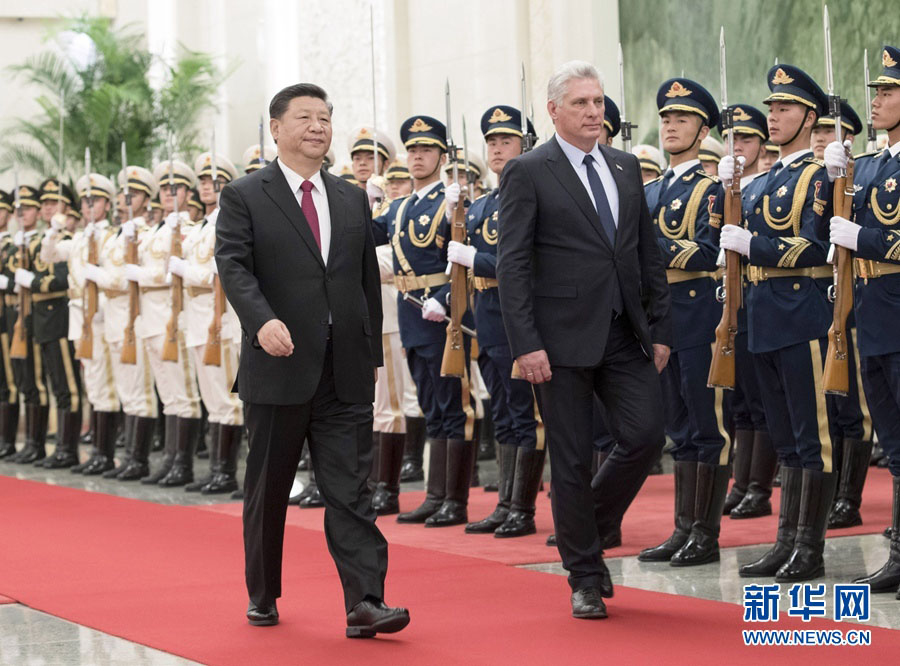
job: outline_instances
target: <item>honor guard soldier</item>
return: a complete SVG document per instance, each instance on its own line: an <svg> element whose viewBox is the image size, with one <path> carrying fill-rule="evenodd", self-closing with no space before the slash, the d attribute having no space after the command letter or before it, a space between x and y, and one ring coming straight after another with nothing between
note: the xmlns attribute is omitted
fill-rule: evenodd
<svg viewBox="0 0 900 666"><path fill-rule="evenodd" d="M92 344L89 357L81 356L85 394L91 406L93 449L91 457L85 462L71 467L73 473L99 474L112 467L115 442L115 425L120 409L120 405L112 378L112 363L109 348L104 337L103 299L100 298L100 287L96 275L99 248L113 231L107 219L111 209L110 203L115 191L112 181L100 174L93 173L81 177L76 185L88 225L71 236L54 219L42 242L41 259L46 264L67 262L69 286L69 323L68 338L72 346L77 348L86 336ZM88 280L98 286L96 310L91 321L86 320L86 292ZM91 334L85 333L84 326L91 326Z"/></svg>
<svg viewBox="0 0 900 666"><path fill-rule="evenodd" d="M139 248L139 264L125 264L126 279L139 283L141 293L139 317L136 324L137 337L145 346L149 362L164 409L165 421L165 449L162 464L156 472L142 479L141 483L165 486L182 486L193 481L193 453L199 437L201 418L201 409L192 357L188 354L181 325L182 318L173 308L184 297L176 292L168 271L169 257L173 255L173 234L184 234L192 226L185 208L191 187L196 183L196 177L189 165L177 160L163 162L155 168L154 177L159 183L161 201L166 218L142 236ZM169 342L176 360L164 360L165 347L173 324L176 326L175 339Z"/></svg>
<svg viewBox="0 0 900 666"><path fill-rule="evenodd" d="M822 383L824 339L833 318L826 296L827 283L832 277L832 268L826 264L827 242L818 232L830 198L829 187L823 164L815 159L809 147L812 127L826 109L827 99L820 87L803 71L791 65L779 65L768 71L767 80L771 93L763 102L769 106L768 125L771 140L779 146L781 157L743 203L745 228L730 224L721 232L721 246L749 258L746 300L749 348L756 366L768 427L781 464L782 490L778 531L774 547L756 562L740 567L740 576L774 576L779 581L808 580L822 575L825 528L836 484Z"/></svg>
<svg viewBox="0 0 900 666"><path fill-rule="evenodd" d="M725 147L720 141L711 136L707 136L701 143L700 150L698 155L702 167L708 175L718 176L718 165L725 153Z"/></svg>
<svg viewBox="0 0 900 666"><path fill-rule="evenodd" d="M276 150L273 146L265 145L261 151L260 144L254 144L246 149L243 154L242 159L245 174L248 174L265 166L275 158L276 154Z"/></svg>
<svg viewBox="0 0 900 666"><path fill-rule="evenodd" d="M830 241L853 251L856 273L854 307L862 382L880 442L889 460L889 469L893 478L891 540L888 560L880 570L854 582L871 585L871 592L897 592L900 599L900 449L900 339L897 335L896 324L900 315L900 232L896 227L900 213L900 56L900 48L885 45L882 52L882 73L868 85L877 91L872 103L872 124L875 130L887 130L888 148L856 158L853 178L854 186L853 221L835 216L830 221ZM831 179L848 163L844 147L835 141L825 149L825 162ZM837 510L848 511L854 508L849 498L840 498Z"/></svg>
<svg viewBox="0 0 900 666"><path fill-rule="evenodd" d="M237 459L243 431L243 406L236 393L230 392L236 377L241 331L235 313L220 290L214 258L216 221L218 214L218 189L212 181L212 155L205 152L197 158L194 167L199 180L199 196L205 207L205 216L201 224L192 227L183 243L183 258L172 256L169 260L169 273L183 277L187 299L185 306L185 341L196 371L201 399L206 407L211 431L210 476L187 485L186 490L212 494L229 493L237 490ZM224 157L216 155L216 178L220 186L226 185L237 176L236 167ZM218 321L219 349L208 347L214 319Z"/></svg>
<svg viewBox="0 0 900 666"><path fill-rule="evenodd" d="M192 189L187 204L188 214L192 223L196 224L203 219L205 207L200 198L199 192L195 189Z"/></svg>
<svg viewBox="0 0 900 666"><path fill-rule="evenodd" d="M386 186L386 194L388 199L392 200L411 195L413 184L406 161L405 154L402 158L398 158L389 165L385 174Z"/></svg>
<svg viewBox="0 0 900 666"><path fill-rule="evenodd" d="M147 224L152 228L157 226L163 220L163 212L159 194L159 193L150 201L148 209L148 217Z"/></svg>
<svg viewBox="0 0 900 666"><path fill-rule="evenodd" d="M640 144L632 147L632 152L639 160L644 184L661 176L666 163L657 147L644 144Z"/></svg>
<svg viewBox="0 0 900 666"><path fill-rule="evenodd" d="M323 161L323 170L329 171L334 166L335 162L335 154L333 149L329 148L328 152L327 152Z"/></svg>
<svg viewBox="0 0 900 666"><path fill-rule="evenodd" d="M669 363L660 375L665 405L667 434L674 442L672 453L675 463L675 529L670 538L657 547L645 549L638 555L641 561L668 561L674 566L691 566L719 560L718 535L730 471L728 464L729 446L722 411L723 390L706 386L716 326L721 316L721 306L716 299L718 238L722 222L724 191L716 176L710 176L699 163L700 143L718 122L719 114L715 100L705 88L691 79L677 78L662 83L657 94L663 144L671 159L665 175L645 186L646 201L657 228L658 246L665 262L672 299L674 341Z"/></svg>
<svg viewBox="0 0 900 666"><path fill-rule="evenodd" d="M10 340L10 355L15 386L20 397L25 406L25 442L22 450L4 459L8 462L27 464L46 458L45 448L49 410L45 371L38 346L33 340L30 294L21 290L17 279L20 268L31 264L31 255L38 240L36 227L41 206L39 190L31 186L22 184L16 192L18 229L12 245L6 246L3 258L3 274L6 278L5 303L5 323L9 328L4 332ZM24 340L24 345L20 345L19 354L15 354L18 340Z"/></svg>
<svg viewBox="0 0 900 666"><path fill-rule="evenodd" d="M501 315L496 275L499 203L499 187L476 200L467 211L467 245L451 241L448 248L448 259L469 268L474 290L472 301L478 341L478 364L490 395L490 406L495 438L499 444L498 457L499 468L498 503L493 513L481 521L467 525L466 533L492 533L497 537L515 537L534 533L535 501L541 482L545 458L543 428L537 424L534 394L529 383L512 377L513 361ZM502 105L489 108L481 117L481 129L486 143L489 167L499 177L508 161L523 152L522 118L520 110ZM529 121L527 130L534 137L534 129Z"/></svg>
<svg viewBox="0 0 900 666"><path fill-rule="evenodd" d="M19 410L18 393L12 371L9 354L10 332L14 323L8 321L15 313L13 305L8 307L5 300L0 303L0 358L3 367L0 373L0 460L16 453L15 444L18 424ZM7 192L0 190L0 298L6 299L6 295L13 283L6 270L6 263L16 251L8 226L14 212L14 197Z"/></svg>
<svg viewBox="0 0 900 666"><path fill-rule="evenodd" d="M45 369L55 398L57 411L57 443L54 455L38 465L52 468L70 467L78 463L78 446L82 421L81 378L75 358L74 347L69 339L68 294L68 267L65 261L45 262L41 257L41 250L47 231L37 234L30 259L33 270L18 269L16 281L19 285L31 290L32 333L35 343L40 346L41 361ZM41 215L49 230L56 215L62 216L57 226L65 226L65 212L74 200L70 187L51 178L43 182L41 189ZM63 238L72 238L67 230Z"/></svg>
<svg viewBox="0 0 900 666"><path fill-rule="evenodd" d="M620 112L616 104L609 96L604 97L604 116L603 129L598 140L599 143L610 146L612 145L612 139L617 136L621 128L621 117Z"/></svg>
<svg viewBox="0 0 900 666"><path fill-rule="evenodd" d="M139 166L128 166L117 175L118 185L126 195L124 216L136 215L106 236L99 250L99 267L90 269L105 296L104 317L104 339L109 347L112 369L112 375L124 414L125 456L118 468L112 466L114 452L112 446L100 452L100 457L94 467L84 470L85 474L99 473L105 468L104 476L122 481L138 480L149 475L149 455L158 413L157 400L152 373L144 344L136 338L134 320L140 312L140 287L127 279L125 269L130 250L136 256L141 239L150 232L144 217L149 203L158 191L157 181L147 169ZM102 428L103 423L94 426Z"/></svg>
<svg viewBox="0 0 900 666"><path fill-rule="evenodd" d="M401 338L410 372L415 383L420 406L426 418L426 432L431 441L426 500L414 511L398 515L398 522L421 523L435 527L466 523L469 486L475 459L475 447L473 443L474 417L466 378L442 377L440 372L446 336L447 297L450 292L446 247L450 230L446 214L445 189L440 180L441 167L446 159L447 145L446 128L439 120L428 116L414 116L403 123L400 132L402 141L408 152L408 166L414 182L411 196L392 202L388 210L374 219L376 244L391 243L394 255L395 284L401 294L398 298L398 316ZM421 310L402 297L408 293L424 302ZM470 341L465 339L467 355Z"/></svg>
<svg viewBox="0 0 900 666"><path fill-rule="evenodd" d="M780 151L779 147L770 140L765 143L765 150L764 154L760 156L760 173L764 173L769 171L779 157Z"/></svg>
<svg viewBox="0 0 900 666"><path fill-rule="evenodd" d="M351 159L351 167L354 178L359 186L364 187L370 178L374 176L382 176L390 163L394 160L396 153L394 146L385 133L380 130L375 131L370 127L363 126L354 130L348 142L348 149ZM376 140L378 145L378 174L376 172L374 144Z"/></svg>
<svg viewBox="0 0 900 666"><path fill-rule="evenodd" d="M733 484L726 498L723 512L736 520L771 515L772 484L777 460L766 422L760 387L752 357L748 349L747 310L745 305L738 310L738 328L734 343L735 350L736 386L725 396L733 445ZM765 179L760 179L761 157L765 152L765 142L769 139L766 117L761 111L748 104L734 104L729 107L733 115L734 151L742 166L740 186L743 200L754 200L759 197L755 191ZM726 186L730 184L733 174L733 160L724 158L719 164L719 171ZM720 120L719 131L727 140L729 130L724 129ZM747 282L743 280L743 291L747 290Z"/></svg>
<svg viewBox="0 0 900 666"><path fill-rule="evenodd" d="M826 146L835 139L834 118L829 115L819 118L813 130L811 138L811 148L816 159L823 159ZM853 139L863 131L863 125L857 113L845 100L841 100L840 106L842 134L842 142L848 140L852 143Z"/></svg>

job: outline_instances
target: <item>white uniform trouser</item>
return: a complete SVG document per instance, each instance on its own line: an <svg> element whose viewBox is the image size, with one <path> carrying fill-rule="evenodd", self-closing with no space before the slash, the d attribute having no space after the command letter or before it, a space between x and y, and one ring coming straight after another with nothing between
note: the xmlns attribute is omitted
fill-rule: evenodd
<svg viewBox="0 0 900 666"><path fill-rule="evenodd" d="M206 345L193 346L189 348L193 363L196 370L201 398L207 409L209 422L225 425L243 425L243 409L241 401L236 394L231 392L238 365L238 353L236 345L230 340L222 339L221 344L222 357L219 365L205 365L203 361Z"/></svg>
<svg viewBox="0 0 900 666"><path fill-rule="evenodd" d="M136 346L136 364L125 364L120 361L121 357L123 342L113 342L109 344L113 372L117 392L124 412L129 415L146 418L157 418L158 414L157 400L154 388L154 380L143 341L138 338Z"/></svg>
<svg viewBox="0 0 900 666"><path fill-rule="evenodd" d="M186 347L183 332L179 330L178 337L178 361L163 361L161 357L165 339L165 333L145 338L143 342L159 395L164 407L164 415L185 418L201 418L200 403L193 360Z"/></svg>
<svg viewBox="0 0 900 666"><path fill-rule="evenodd" d="M83 377L83 384L86 396L95 411L100 412L118 412L120 407L112 365L112 360L109 345L104 339L103 322L98 322L95 316L93 323L93 340L92 359L82 359Z"/></svg>
<svg viewBox="0 0 900 666"><path fill-rule="evenodd" d="M387 433L402 434L406 432L405 417L422 416L416 396L416 391L403 352L399 332L382 334L384 365L378 369L378 378L375 389L374 414L374 431Z"/></svg>
<svg viewBox="0 0 900 666"><path fill-rule="evenodd" d="M488 400L490 397L483 379L477 362L477 358L470 359L470 371L469 373L471 398L474 404L475 412L475 418L480 419L484 419L484 412L483 401Z"/></svg>

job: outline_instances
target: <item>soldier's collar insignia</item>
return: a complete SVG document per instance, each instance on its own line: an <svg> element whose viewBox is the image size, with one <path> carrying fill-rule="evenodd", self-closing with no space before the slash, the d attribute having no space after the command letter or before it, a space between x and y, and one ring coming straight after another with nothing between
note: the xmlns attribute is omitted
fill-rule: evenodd
<svg viewBox="0 0 900 666"><path fill-rule="evenodd" d="M691 95L692 91L686 88L679 82L675 80L672 84L669 90L665 93L665 97L669 98L684 97Z"/></svg>
<svg viewBox="0 0 900 666"><path fill-rule="evenodd" d="M422 120L421 118L417 118L408 130L410 133L425 132L429 131L433 128Z"/></svg>
<svg viewBox="0 0 900 666"><path fill-rule="evenodd" d="M771 82L775 85L784 84L789 84L794 82L793 78L787 75L787 74L782 68L778 68Z"/></svg>
<svg viewBox="0 0 900 666"><path fill-rule="evenodd" d="M437 190L426 196L427 199L432 200L436 199L438 195L442 193L442 190L437 192Z"/></svg>
<svg viewBox="0 0 900 666"><path fill-rule="evenodd" d="M893 67L897 66L897 62L890 55L886 48L883 52L882 63L884 67Z"/></svg>
<svg viewBox="0 0 900 666"><path fill-rule="evenodd" d="M493 112L491 116L487 121L492 124L499 122L507 122L513 119L512 117L504 112L501 108L496 108Z"/></svg>
<svg viewBox="0 0 900 666"><path fill-rule="evenodd" d="M733 111L733 119L736 121L747 121L752 120L751 116L745 111L740 107L736 107Z"/></svg>

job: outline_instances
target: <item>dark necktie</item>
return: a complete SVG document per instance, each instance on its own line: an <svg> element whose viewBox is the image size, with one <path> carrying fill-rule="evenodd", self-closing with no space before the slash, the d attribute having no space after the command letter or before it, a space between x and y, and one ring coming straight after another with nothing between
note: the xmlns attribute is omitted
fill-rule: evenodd
<svg viewBox="0 0 900 666"><path fill-rule="evenodd" d="M669 168L665 173L663 177L663 186L662 191L663 193L668 190L672 183L674 178L675 173L673 169Z"/></svg>
<svg viewBox="0 0 900 666"><path fill-rule="evenodd" d="M607 197L598 173L594 167L594 158L588 153L584 158L583 163L587 169L588 180L594 199L598 215L602 226L612 246L615 247L616 231L616 226ZM612 298L612 308L615 316L620 315L624 310L624 305L618 281L618 274L614 271L615 277L612 284L613 291Z"/></svg>
<svg viewBox="0 0 900 666"><path fill-rule="evenodd" d="M768 192L769 187L774 181L782 167L783 163L779 160L774 163L767 175L766 185L766 189Z"/></svg>
<svg viewBox="0 0 900 666"><path fill-rule="evenodd" d="M319 222L318 216L311 192L313 185L312 181L306 180L299 186L302 192L301 209L306 219L316 241L318 247L321 252L321 242Z"/></svg>

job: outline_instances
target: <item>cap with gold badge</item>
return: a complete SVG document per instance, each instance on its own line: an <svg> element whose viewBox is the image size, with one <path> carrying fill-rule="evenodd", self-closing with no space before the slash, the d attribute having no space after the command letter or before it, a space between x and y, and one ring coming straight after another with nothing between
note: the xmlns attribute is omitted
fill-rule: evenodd
<svg viewBox="0 0 900 666"><path fill-rule="evenodd" d="M723 156L724 158L725 150L724 145L718 140L712 137L708 136L701 141L698 158L703 162L715 162L717 165Z"/></svg>
<svg viewBox="0 0 900 666"><path fill-rule="evenodd" d="M409 148L414 145L435 146L446 152L447 148L447 138L446 127L441 121L429 116L413 116L405 121L401 126L400 131L401 139L405 147Z"/></svg>
<svg viewBox="0 0 900 666"><path fill-rule="evenodd" d="M646 144L640 144L632 147L632 152L638 159L642 170L654 171L657 175L661 175L664 167L664 162L658 148L654 146Z"/></svg>
<svg viewBox="0 0 900 666"><path fill-rule="evenodd" d="M506 105L497 105L489 108L481 117L481 130L484 138L497 134L507 134L522 137L522 127L521 112L514 107ZM536 134L531 120L527 120L527 128L530 135L536 138Z"/></svg>
<svg viewBox="0 0 900 666"><path fill-rule="evenodd" d="M768 129L766 116L759 110L751 105L741 103L728 106L732 113L733 125L735 134L750 135L754 135L759 137L765 142L768 138ZM721 119L718 128L723 137L727 136L728 130L723 129Z"/></svg>
<svg viewBox="0 0 900 666"><path fill-rule="evenodd" d="M352 132L348 142L348 150L351 156L358 151L364 151L373 152L373 145L377 140L378 148L381 163L387 163L392 162L396 155L396 151L393 144L388 137L386 133L380 130L374 131L372 127L362 126L357 128Z"/></svg>
<svg viewBox="0 0 900 666"><path fill-rule="evenodd" d="M707 127L715 127L719 119L719 112L717 103L710 93L700 84L695 81L684 78L674 78L666 81L659 87L656 98L659 116L671 111L680 111L699 115Z"/></svg>
<svg viewBox="0 0 900 666"><path fill-rule="evenodd" d="M170 161L167 160L160 163L154 170L153 174L160 187L167 187L183 185L190 189L196 185L197 179L195 172L185 163L179 160L171 160L172 172L172 183L169 179L169 171Z"/></svg>
<svg viewBox="0 0 900 666"><path fill-rule="evenodd" d="M227 183L233 181L237 175L237 170L233 163L225 157L221 155L216 155L217 178L223 178ZM210 152L204 152L195 160L194 169L198 179L205 176L212 177L212 156Z"/></svg>
<svg viewBox="0 0 900 666"><path fill-rule="evenodd" d="M767 83L771 94L762 102L767 105L776 102L781 102L801 104L814 110L818 116L824 115L828 109L828 98L818 84L807 74L799 68L788 64L772 66L767 75Z"/></svg>
<svg viewBox="0 0 900 666"><path fill-rule="evenodd" d="M76 190L81 198L99 196L111 201L115 193L115 188L112 182L106 177L97 173L92 173L82 176L76 183Z"/></svg>
<svg viewBox="0 0 900 666"><path fill-rule="evenodd" d="M614 137L618 135L621 125L620 111L614 101L607 95L604 101L604 125L607 129L610 137Z"/></svg>
<svg viewBox="0 0 900 666"><path fill-rule="evenodd" d="M118 185L123 192L127 181L129 191L139 191L145 193L151 200L158 194L159 186L157 180L149 170L140 166L133 165L127 166L125 170L120 170L117 176Z"/></svg>
<svg viewBox="0 0 900 666"><path fill-rule="evenodd" d="M205 212L205 207L200 199L199 192L195 189L191 189L189 197L187 201L187 206L193 207L201 212Z"/></svg>
<svg viewBox="0 0 900 666"><path fill-rule="evenodd" d="M465 151L461 148L457 148L457 167L459 171L465 171L469 175L469 179L473 181L480 179L485 175L485 169L481 159L470 153L468 159L468 170L465 170ZM452 172L453 164L449 162L444 167L444 174Z"/></svg>
<svg viewBox="0 0 900 666"><path fill-rule="evenodd" d="M64 181L61 186L57 178L48 178L40 185L40 202L51 201L58 201L61 199L66 205L72 205L75 201L71 188Z"/></svg>
<svg viewBox="0 0 900 666"><path fill-rule="evenodd" d="M353 176L352 170L349 165L344 165L341 170L339 177L344 180L354 185L358 185L359 181Z"/></svg>
<svg viewBox="0 0 900 666"><path fill-rule="evenodd" d="M12 212L14 209L14 200L11 194L5 191L0 190L0 210L6 210Z"/></svg>
<svg viewBox="0 0 900 666"><path fill-rule="evenodd" d="M18 200L19 206L32 206L38 208L41 206L40 198L40 194L38 189L28 185L20 185L18 189Z"/></svg>
<svg viewBox="0 0 900 666"><path fill-rule="evenodd" d="M855 137L863 131L863 126L860 118L853 108L848 104L846 100L841 100L840 104L841 126ZM834 127L835 122L834 118L829 115L820 117L815 124L815 128L824 127Z"/></svg>
<svg viewBox="0 0 900 666"><path fill-rule="evenodd" d="M275 147L268 145L264 146L262 153L259 144L254 144L247 148L242 155L242 161L245 173L249 173L265 166L275 159L277 152Z"/></svg>
<svg viewBox="0 0 900 666"><path fill-rule="evenodd" d="M883 71L877 78L869 83L869 87L888 86L900 86L900 49L892 46L884 45L882 55L882 61Z"/></svg>
<svg viewBox="0 0 900 666"><path fill-rule="evenodd" d="M404 155L403 159L398 158L389 165L384 177L388 180L406 180L411 178L411 176Z"/></svg>

